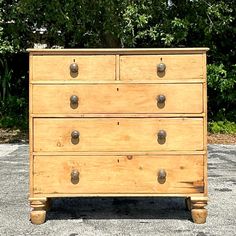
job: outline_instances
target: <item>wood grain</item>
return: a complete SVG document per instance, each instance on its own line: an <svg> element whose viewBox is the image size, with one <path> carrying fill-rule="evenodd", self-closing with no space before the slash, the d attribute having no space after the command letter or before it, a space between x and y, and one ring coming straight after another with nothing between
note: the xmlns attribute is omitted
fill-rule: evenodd
<svg viewBox="0 0 236 236"><path fill-rule="evenodd" d="M50 155L57 156L99 156L103 155L105 156L112 156L110 155L121 156L126 155L145 156L161 155L163 156L176 154L174 155L202 155L206 154L206 151L165 151L147 152L143 151L135 152L130 152L126 151L125 153L121 151L111 152L106 152L108 151L102 152L90 152L88 153L76 151L62 152L49 152L46 151L42 152L33 152L33 155L42 156L48 156Z"/></svg>
<svg viewBox="0 0 236 236"><path fill-rule="evenodd" d="M115 56L111 55L104 55L90 56L86 55L82 56L53 56L34 56L32 61L33 65L33 75L31 79L34 81L41 80L51 80L49 81L58 80L71 80L75 81L86 80L115 80L115 65L116 63ZM70 66L73 62L77 63L79 67L79 71L78 75L71 76L70 71Z"/></svg>
<svg viewBox="0 0 236 236"><path fill-rule="evenodd" d="M33 100L33 96L32 91L33 85L29 83L29 195L32 196L33 196L33 153L33 142L34 138L33 133L34 128L33 125L33 119L31 116L33 110L33 106L32 102ZM32 64L33 57L34 56L30 55L29 60L29 80L31 80L33 73L33 62Z"/></svg>
<svg viewBox="0 0 236 236"><path fill-rule="evenodd" d="M62 197L183 197L183 198L191 196L200 196L198 197L204 196L204 193L35 193L34 196L39 197L55 198Z"/></svg>
<svg viewBox="0 0 236 236"><path fill-rule="evenodd" d="M168 79L166 80L134 80L136 81L130 80L122 80L124 81L116 80L91 80L92 81L88 80L41 80L33 81L29 82L35 85L58 85L62 84L73 85L80 84L78 85L95 84L95 85L102 84L107 84L105 85L114 84L118 84L116 85L123 84L184 84L196 84L203 83L206 81L203 79L185 79L184 81L181 79Z"/></svg>
<svg viewBox="0 0 236 236"><path fill-rule="evenodd" d="M141 151L145 152L152 151L176 151L180 150L184 151L197 150L203 150L203 118L171 118L167 119L163 118L148 118L144 119L140 118L73 118L34 118L34 151L59 151L63 152L70 151L80 151L84 152L99 151ZM159 130L165 130L168 135L164 144L159 144L157 140L157 134ZM71 140L71 133L74 129L80 132L80 138L78 144L73 144Z"/></svg>
<svg viewBox="0 0 236 236"><path fill-rule="evenodd" d="M203 138L204 142L204 149L207 152L207 117L207 81L207 66L206 68L207 62L207 57L206 53L203 53L203 78L205 81L203 84L203 101L204 101L203 105L205 114L206 114L204 118L204 134ZM206 197L208 194L208 171L207 167L208 159L207 153L204 156L204 176L205 186L204 193Z"/></svg>
<svg viewBox="0 0 236 236"><path fill-rule="evenodd" d="M192 113L203 113L203 105L202 84L154 84L137 84L117 85L112 84L108 85L50 85L33 85L33 114L82 114L117 113L136 113L140 114L149 113L159 113L163 114L170 113L183 113L187 114ZM75 107L70 104L70 97L75 94L79 99L78 106ZM158 95L164 95L166 99L165 103L157 103L157 99Z"/></svg>
<svg viewBox="0 0 236 236"><path fill-rule="evenodd" d="M142 156L133 156L130 160L125 156L103 156L89 157L85 156L75 157L54 156L42 157L35 156L34 163L34 194L47 193L57 194L60 193L86 193L90 194L95 193L144 193L199 193L203 192L203 156L186 156L154 156L150 157ZM157 174L160 169L165 169L167 174L166 183L160 184L157 179ZM72 185L71 178L71 170L79 170L79 183Z"/></svg>
<svg viewBox="0 0 236 236"><path fill-rule="evenodd" d="M179 118L184 118L188 117L189 118L194 117L192 118L201 117L205 117L205 113L98 113L90 114L86 113L81 114L77 113L72 114L70 113L64 114L66 113L53 113L55 114L50 113L46 114L41 113L39 114L31 114L30 117L37 118L43 117L44 118L48 117L53 118L61 118L59 117L68 118Z"/></svg>
<svg viewBox="0 0 236 236"><path fill-rule="evenodd" d="M33 49L31 48L26 50L28 51L33 55L86 55L112 55L117 54L121 55L128 54L128 55L133 54L144 54L149 55L156 54L154 55L163 54L199 54L204 53L210 49L205 47L200 47L194 48L195 47L191 48L103 48L77 49Z"/></svg>
<svg viewBox="0 0 236 236"><path fill-rule="evenodd" d="M120 60L119 55L116 55L116 61L115 76L115 80L119 81L120 79Z"/></svg>
<svg viewBox="0 0 236 236"><path fill-rule="evenodd" d="M173 80L180 79L184 80L185 79L201 79L203 76L203 70L202 65L203 61L201 53L196 55L147 55L149 56L143 55L136 55L120 56L120 80L156 80L158 79L163 80L168 79ZM166 72L161 74L157 73L157 65L162 62L166 65Z"/></svg>

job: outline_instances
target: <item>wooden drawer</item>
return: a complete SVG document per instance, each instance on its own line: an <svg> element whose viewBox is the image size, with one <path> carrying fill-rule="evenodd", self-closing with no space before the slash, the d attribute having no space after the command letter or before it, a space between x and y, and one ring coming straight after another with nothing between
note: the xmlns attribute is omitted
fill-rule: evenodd
<svg viewBox="0 0 236 236"><path fill-rule="evenodd" d="M201 193L204 191L203 174L203 155L182 155L176 156L165 155L163 156L74 156L34 156L34 194L67 194L71 193L96 194L108 194L115 193L119 194L126 193L168 193L185 193ZM160 169L166 174L166 178L162 179L158 177ZM79 173L72 181L71 176L72 171Z"/></svg>
<svg viewBox="0 0 236 236"><path fill-rule="evenodd" d="M118 151L124 152L127 151L146 152L170 150L176 151L179 150L185 151L190 150L203 150L203 118L142 118L61 118L34 118L34 151L38 152L45 151L59 151L64 152L69 151L94 152L101 151L105 152ZM73 138L72 140L71 135L74 130L74 134L79 131L79 139ZM158 134L163 136L164 130L166 133L166 138L161 137L158 139Z"/></svg>
<svg viewBox="0 0 236 236"><path fill-rule="evenodd" d="M87 55L81 56L54 56L46 55L44 56L33 56L32 61L32 75L31 80L65 80L79 80L77 81L84 80L115 80L115 55L101 55L91 56ZM70 65L75 62L78 66L78 73L70 73Z"/></svg>
<svg viewBox="0 0 236 236"><path fill-rule="evenodd" d="M203 79L203 56L200 54L196 54L192 55L129 55L120 57L120 80L152 80L163 79L172 80L199 79ZM166 66L165 72L161 73L157 73L157 65L160 63L164 63Z"/></svg>
<svg viewBox="0 0 236 236"><path fill-rule="evenodd" d="M173 113L203 113L203 105L202 84L123 84L97 85L93 85L33 85L33 99L32 101L34 114L79 114L114 113ZM77 96L78 103L71 103L70 99L73 95ZM165 95L165 102L157 102L160 95Z"/></svg>

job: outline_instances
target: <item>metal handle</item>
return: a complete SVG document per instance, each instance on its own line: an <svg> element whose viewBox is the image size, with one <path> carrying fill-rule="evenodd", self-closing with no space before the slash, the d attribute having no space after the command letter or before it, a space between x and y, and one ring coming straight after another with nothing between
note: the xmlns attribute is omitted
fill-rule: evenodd
<svg viewBox="0 0 236 236"><path fill-rule="evenodd" d="M70 69L71 73L78 73L79 68L77 63L73 63L70 65Z"/></svg>
<svg viewBox="0 0 236 236"><path fill-rule="evenodd" d="M165 183L167 174L165 170L164 169L160 169L158 172L158 182L161 184Z"/></svg>
<svg viewBox="0 0 236 236"><path fill-rule="evenodd" d="M70 101L72 105L77 105L78 103L78 99L79 101L78 96L74 95L73 95L70 97Z"/></svg>
<svg viewBox="0 0 236 236"><path fill-rule="evenodd" d="M161 95L163 94L157 96L157 102L159 103L163 103L167 100L166 99L165 95Z"/></svg>
<svg viewBox="0 0 236 236"><path fill-rule="evenodd" d="M74 169L73 171L72 169L71 176L71 181L73 184L77 184L79 181L79 171Z"/></svg>
<svg viewBox="0 0 236 236"><path fill-rule="evenodd" d="M157 70L160 74L161 73L165 72L166 68L166 65L163 63L159 63L157 67Z"/></svg>
<svg viewBox="0 0 236 236"><path fill-rule="evenodd" d="M157 135L159 137L157 138L161 140L166 139L167 134L165 130L160 130Z"/></svg>
<svg viewBox="0 0 236 236"><path fill-rule="evenodd" d="M72 131L71 136L72 139L79 139L80 134L77 130L73 130L75 131Z"/></svg>

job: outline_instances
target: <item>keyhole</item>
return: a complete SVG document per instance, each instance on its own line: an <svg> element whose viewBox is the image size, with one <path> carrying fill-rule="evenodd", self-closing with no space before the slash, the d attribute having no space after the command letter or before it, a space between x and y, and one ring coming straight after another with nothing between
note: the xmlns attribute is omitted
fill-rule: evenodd
<svg viewBox="0 0 236 236"><path fill-rule="evenodd" d="M73 62L75 62L75 59L73 59Z"/></svg>
<svg viewBox="0 0 236 236"><path fill-rule="evenodd" d="M117 88L117 91L119 91L119 88Z"/></svg>
<svg viewBox="0 0 236 236"><path fill-rule="evenodd" d="M162 57L161 56L160 61L162 61Z"/></svg>
<svg viewBox="0 0 236 236"><path fill-rule="evenodd" d="M121 123L117 122L117 126L118 125Z"/></svg>

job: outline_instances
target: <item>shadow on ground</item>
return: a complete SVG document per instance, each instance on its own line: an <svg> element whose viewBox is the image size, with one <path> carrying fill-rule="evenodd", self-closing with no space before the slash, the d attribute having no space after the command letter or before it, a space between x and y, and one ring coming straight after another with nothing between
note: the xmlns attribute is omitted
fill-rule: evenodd
<svg viewBox="0 0 236 236"><path fill-rule="evenodd" d="M58 198L53 199L52 204L52 209L47 213L47 218L51 220L72 219L181 219L186 220L191 218L190 212L186 210L184 198L141 198L143 197L135 198L110 198L99 198Z"/></svg>

